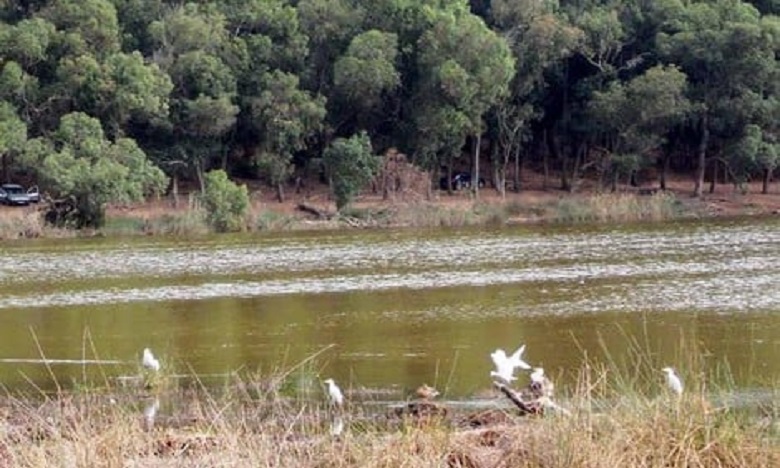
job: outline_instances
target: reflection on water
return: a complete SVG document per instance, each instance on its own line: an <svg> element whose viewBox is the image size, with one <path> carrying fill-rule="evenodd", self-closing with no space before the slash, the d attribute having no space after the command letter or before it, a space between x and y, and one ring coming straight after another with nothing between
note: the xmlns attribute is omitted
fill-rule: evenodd
<svg viewBox="0 0 780 468"><path fill-rule="evenodd" d="M277 373L292 370L288 376L302 382L320 375L334 376L347 393L356 389L385 389L402 399L423 382L434 383L446 398L476 397L490 387L490 351L527 345L525 358L567 388L586 357L640 373L639 378L664 384L658 369L668 365L680 369L681 375L707 373L745 388L766 386L780 379L780 264L780 232L775 221L710 224L673 224L643 228L593 228L541 227L494 230L317 233L209 238L192 242L157 239L80 241L75 240L5 245L0 273L0 382L12 389L35 384L49 389L54 378L65 384L102 375L131 375L138 371L137 350L150 345L172 373L225 376L235 372ZM312 362L296 365L330 344L335 346ZM219 384L225 377L204 380Z"/></svg>
<svg viewBox="0 0 780 468"><path fill-rule="evenodd" d="M145 430L150 431L153 429L158 411L160 406L159 397L148 398L144 405L143 411L144 425Z"/></svg>

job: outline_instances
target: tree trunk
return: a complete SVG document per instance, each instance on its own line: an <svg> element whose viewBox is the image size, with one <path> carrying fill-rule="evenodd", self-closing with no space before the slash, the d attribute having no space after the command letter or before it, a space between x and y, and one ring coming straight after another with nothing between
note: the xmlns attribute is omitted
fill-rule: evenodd
<svg viewBox="0 0 780 468"><path fill-rule="evenodd" d="M764 170L762 182L762 194L768 194L769 183L770 183L772 171L768 168L764 168Z"/></svg>
<svg viewBox="0 0 780 468"><path fill-rule="evenodd" d="M172 176L172 189L171 189L173 200L173 208L178 210L179 204L178 178L176 173L174 172Z"/></svg>
<svg viewBox="0 0 780 468"><path fill-rule="evenodd" d="M708 115L705 110L705 112L701 120L701 139L698 148L698 155L697 153L698 160L696 172L696 179L695 183L694 196L700 198L702 196L705 172L706 154L709 138Z"/></svg>
<svg viewBox="0 0 780 468"><path fill-rule="evenodd" d="M449 153L447 167L446 179L446 183L448 195L453 195L452 178L453 171L452 169L453 161L453 157L451 153Z"/></svg>
<svg viewBox="0 0 780 468"><path fill-rule="evenodd" d="M472 178L472 189L476 200L480 199L479 198L479 175L480 173L479 164L481 144L481 133L477 133L475 141L474 158L474 174Z"/></svg>
<svg viewBox="0 0 780 468"><path fill-rule="evenodd" d="M196 160L195 163L195 168L197 180L198 180L201 192L204 193L205 191L205 182L203 170L200 160Z"/></svg>
<svg viewBox="0 0 780 468"><path fill-rule="evenodd" d="M514 191L518 193L522 190L522 174L523 164L522 149L520 145L517 145L515 149L514 160L515 179L514 182Z"/></svg>
<svg viewBox="0 0 780 468"><path fill-rule="evenodd" d="M280 182L276 184L277 199L279 203L284 203L285 200L284 189L283 183Z"/></svg>
<svg viewBox="0 0 780 468"><path fill-rule="evenodd" d="M9 178L8 169L8 155L9 154L6 153L2 154L2 180L5 184L6 183L10 182Z"/></svg>
<svg viewBox="0 0 780 468"><path fill-rule="evenodd" d="M667 190L667 177L669 169L670 161L670 156L668 152L664 152L660 177L660 190Z"/></svg>
<svg viewBox="0 0 780 468"><path fill-rule="evenodd" d="M716 185L718 177L718 167L719 165L717 160L714 160L712 166L712 172L711 177L712 177L709 189L709 193L712 194L715 192Z"/></svg>

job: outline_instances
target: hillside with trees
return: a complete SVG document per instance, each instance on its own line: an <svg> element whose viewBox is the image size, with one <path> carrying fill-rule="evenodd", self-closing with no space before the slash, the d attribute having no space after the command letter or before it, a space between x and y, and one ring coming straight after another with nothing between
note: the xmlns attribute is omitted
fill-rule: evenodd
<svg viewBox="0 0 780 468"><path fill-rule="evenodd" d="M558 187L574 191L580 178L588 176L607 190L653 173L663 189L671 171L692 174L691 194L702 195L707 179L740 184L760 178L765 192L780 161L780 2L728 0L685 1L589 0L208 0L193 2L157 0L4 0L0 2L0 148L3 180L34 182L54 199L71 199L79 226L99 226L106 203L138 200L154 192L173 191L183 180L205 189L208 172L221 169L231 177L264 181L281 201L293 180L313 174L329 181L341 208L382 164L370 156L399 151L430 177L432 187L458 169L480 174L496 190L520 190L523 166L559 176Z"/></svg>

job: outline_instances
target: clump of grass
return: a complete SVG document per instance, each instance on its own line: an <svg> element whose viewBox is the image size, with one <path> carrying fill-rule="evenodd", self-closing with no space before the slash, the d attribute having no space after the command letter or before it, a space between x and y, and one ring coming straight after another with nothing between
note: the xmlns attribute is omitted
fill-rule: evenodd
<svg viewBox="0 0 780 468"><path fill-rule="evenodd" d="M580 198L565 198L560 200L548 217L556 222L621 222L644 221L661 221L678 218L683 214L681 205L672 192L658 192L649 196L642 196L634 194L601 194Z"/></svg>
<svg viewBox="0 0 780 468"><path fill-rule="evenodd" d="M0 209L0 239L38 238L39 237L71 237L76 236L74 232L70 230L58 228L46 224L41 211L34 207L20 208Z"/></svg>
<svg viewBox="0 0 780 468"><path fill-rule="evenodd" d="M263 210L253 216L255 220L251 223L257 230L266 231L278 231L291 229L295 224L296 218L293 216L280 213L270 210Z"/></svg>

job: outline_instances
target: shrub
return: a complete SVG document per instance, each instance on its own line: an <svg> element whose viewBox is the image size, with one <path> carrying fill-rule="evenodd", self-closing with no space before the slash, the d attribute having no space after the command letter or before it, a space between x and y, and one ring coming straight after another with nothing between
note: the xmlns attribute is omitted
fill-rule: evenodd
<svg viewBox="0 0 780 468"><path fill-rule="evenodd" d="M240 186L230 181L224 170L214 170L205 175L205 189L200 198L206 211L206 219L211 228L218 232L231 232L243 230L246 226L246 220L249 204L248 190L244 184Z"/></svg>
<svg viewBox="0 0 780 468"><path fill-rule="evenodd" d="M341 138L336 139L325 151L323 155L323 161L331 179L333 192L336 202L337 209L340 211L352 201L362 187L369 183L379 169L379 159L372 154L370 138L364 131L347 139Z"/></svg>

